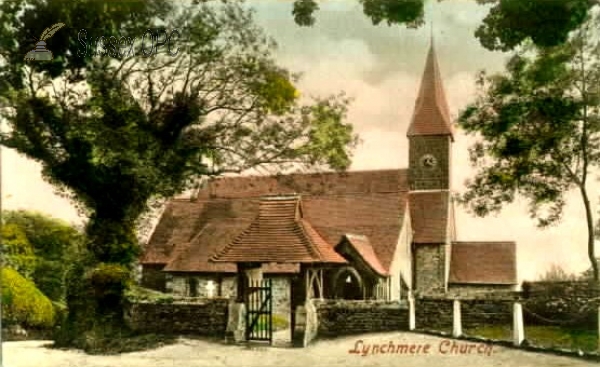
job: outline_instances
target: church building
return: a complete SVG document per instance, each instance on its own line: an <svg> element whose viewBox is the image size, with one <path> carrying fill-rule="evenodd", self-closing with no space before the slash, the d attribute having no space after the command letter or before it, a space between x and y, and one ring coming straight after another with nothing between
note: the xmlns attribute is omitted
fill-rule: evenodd
<svg viewBox="0 0 600 367"><path fill-rule="evenodd" d="M294 294L294 281L305 264L320 264L315 276L315 296L325 298L403 300L411 290L415 295L446 294L457 292L494 292L514 289L517 283L516 264L516 244L510 241L464 242L457 239L451 181L454 133L433 44L429 51L412 119L407 134L409 141L409 168L397 169L260 176L221 177L210 181L191 199L173 199L168 205L147 245L141 258L143 286L190 297L230 297L236 292L236 263L249 256L262 262L262 275L273 280L275 308L288 309L290 294Z"/></svg>

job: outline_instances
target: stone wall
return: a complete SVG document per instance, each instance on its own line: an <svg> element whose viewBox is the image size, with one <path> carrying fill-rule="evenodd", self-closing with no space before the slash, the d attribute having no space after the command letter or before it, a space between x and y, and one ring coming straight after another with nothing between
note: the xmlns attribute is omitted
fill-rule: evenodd
<svg viewBox="0 0 600 367"><path fill-rule="evenodd" d="M451 299L441 298L419 298L415 300L415 323L416 329L430 329L444 331L448 331L452 329L453 317L453 302Z"/></svg>
<svg viewBox="0 0 600 367"><path fill-rule="evenodd" d="M447 295L453 297L465 298L466 297L477 297L482 295L486 297L490 296L500 298L509 297L516 294L518 285L504 285L482 284L449 284L448 287Z"/></svg>
<svg viewBox="0 0 600 367"><path fill-rule="evenodd" d="M408 309L397 302L365 301L333 300L329 300L323 301L313 300L317 310L318 320L318 335L328 337L342 335L347 335L374 332L408 330Z"/></svg>
<svg viewBox="0 0 600 367"><path fill-rule="evenodd" d="M500 296L492 294L484 295L478 295L478 297L435 297L418 298L415 303L416 319L416 329L424 329L446 331L452 330L453 322L453 302L455 298L460 299L461 309L462 328L468 328L486 325L512 325L512 306L517 298L514 292Z"/></svg>
<svg viewBox="0 0 600 367"><path fill-rule="evenodd" d="M526 325L564 325L590 327L597 327L598 309L600 305L600 287L597 283L584 281L573 281L569 282L523 282L523 312Z"/></svg>
<svg viewBox="0 0 600 367"><path fill-rule="evenodd" d="M125 310L125 318L128 325L133 329L138 331L173 334L191 334L224 337L227 324L228 300L220 298L193 302L156 303L144 302L137 302L128 304Z"/></svg>
<svg viewBox="0 0 600 367"><path fill-rule="evenodd" d="M513 317L513 301L509 300L487 299L481 300L465 300L461 301L461 318L463 328L468 328L481 326L500 325L512 325Z"/></svg>
<svg viewBox="0 0 600 367"><path fill-rule="evenodd" d="M415 246L415 266L416 282L415 287L418 293L429 293L433 292L438 293L444 290L445 284L445 245L441 244L420 244Z"/></svg>

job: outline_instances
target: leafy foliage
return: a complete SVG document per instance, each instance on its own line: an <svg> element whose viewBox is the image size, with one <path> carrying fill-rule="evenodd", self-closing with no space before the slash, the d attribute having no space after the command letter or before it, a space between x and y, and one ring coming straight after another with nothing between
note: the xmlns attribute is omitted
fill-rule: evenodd
<svg viewBox="0 0 600 367"><path fill-rule="evenodd" d="M549 226L560 219L565 202L564 194L570 189L578 189L585 207L588 227L588 255L598 279L598 274L594 251L594 223L586 185L591 168L597 166L600 161L600 92L598 88L600 79L600 59L597 52L599 45L597 39L591 36L591 30L599 24L596 17L583 27L566 43L557 47L542 49L527 48L522 52L515 54L506 65L506 73L488 77L482 74L478 82L481 89L479 98L461 113L459 123L468 133L480 137L479 141L470 150L471 161L479 170L474 179L467 182L468 191L461 197L477 215L483 215L500 210L504 204L513 201L517 192L529 200L531 216L537 218L539 226Z"/></svg>
<svg viewBox="0 0 600 367"><path fill-rule="evenodd" d="M539 281L555 282L562 281L571 281L578 280L580 277L576 274L571 273L567 273L562 267L556 264L552 264L550 268L543 274L539 277Z"/></svg>
<svg viewBox="0 0 600 367"><path fill-rule="evenodd" d="M10 69L0 80L0 95L13 88L24 88L26 77L21 71L25 65L23 56L34 47L45 28L60 21L66 24L66 28L59 31L48 41L54 56L51 62L27 64L36 72L46 72L52 78L63 75L67 69L74 81L82 78L79 72L92 62L93 57L91 53L81 52L77 33L81 29L95 30L107 38L114 37L132 37L141 35L149 27L153 27L155 19L163 17L172 10L171 2L164 0L131 0L120 2L105 0L13 0L0 3L0 22L8 26L0 29L0 44L6 63L3 69Z"/></svg>
<svg viewBox="0 0 600 367"><path fill-rule="evenodd" d="M374 25L378 25L384 21L388 26L395 25L406 25L410 27L417 27L424 24L424 0L358 0L363 6L363 13L372 21ZM294 0L292 14L296 23L301 26L312 26L315 22L314 13L320 8L315 0Z"/></svg>
<svg viewBox="0 0 600 367"><path fill-rule="evenodd" d="M479 40L482 46L490 50L499 50L506 51L513 50L526 41L531 41L539 47L550 47L559 45L567 41L569 33L579 28L584 22L592 7L599 3L595 0L476 0L481 4L489 7L489 12L475 33L475 37ZM412 28L418 28L424 24L424 0L358 0L363 6L363 14L372 20L374 26L385 22L388 26L397 25L405 25ZM317 0L294 0L292 14L297 25L302 26L313 26L315 22L314 14L319 8Z"/></svg>
<svg viewBox="0 0 600 367"><path fill-rule="evenodd" d="M125 295L128 301L135 302L142 302L165 303L169 303L173 302L174 298L172 294L163 293L158 291L147 288L141 287L136 285L132 285L132 286L128 288Z"/></svg>
<svg viewBox="0 0 600 367"><path fill-rule="evenodd" d="M296 0L293 5L292 13L295 21L298 25L303 26L310 26L314 25L315 21L314 12L318 10L319 6L315 0Z"/></svg>
<svg viewBox="0 0 600 367"><path fill-rule="evenodd" d="M414 27L422 25L424 22L424 0L360 0L363 6L363 11L365 15L371 19L374 25L377 25L384 21L389 25L406 24Z"/></svg>
<svg viewBox="0 0 600 367"><path fill-rule="evenodd" d="M54 308L51 301L35 287L34 283L26 279L13 269L9 268L2 268L2 280L3 284L2 291L2 317L4 321L10 324L15 323L33 327L51 327L54 322Z"/></svg>
<svg viewBox="0 0 600 367"><path fill-rule="evenodd" d="M350 125L343 123L347 100L335 97L306 106L298 105L298 95L289 72L276 66L271 54L275 46L253 23L252 15L239 4L226 2L218 6L203 4L179 14L171 14L171 24L189 23L190 36L180 45L195 52L182 52L174 57L162 55L148 59L96 60L87 64L85 70L64 69L59 79L37 73L27 89L15 83L3 97L12 112L5 114L12 129L1 138L2 143L42 163L44 176L82 205L91 215L87 230L90 242L89 249L99 261L129 264L139 254L132 228L137 218L148 209L148 200L157 197L169 197L186 188L200 175L212 175L275 164L327 165L341 170L349 164L349 150L355 141ZM324 131L340 135L339 139L316 143L309 138ZM82 83L72 81L75 75L86 77ZM12 75L14 70L4 69L3 74ZM41 93L51 86L54 93Z"/></svg>
<svg viewBox="0 0 600 367"><path fill-rule="evenodd" d="M27 278L33 280L37 287L51 300L59 302L64 301L65 290L64 285L64 277L67 267L76 257L83 240L81 233L71 225L61 220L44 215L40 213L19 210L3 212L3 240L8 252L5 261ZM17 243L22 244L18 254L12 252L11 247ZM17 265L27 261L27 266Z"/></svg>
<svg viewBox="0 0 600 367"><path fill-rule="evenodd" d="M22 228L14 224L6 224L2 226L1 232L3 251L3 265L13 269L20 273L26 278L30 280L36 268L36 258L31 244Z"/></svg>
<svg viewBox="0 0 600 367"><path fill-rule="evenodd" d="M538 46L547 47L556 46L567 41L569 33L577 29L584 22L589 11L594 2L587 0L499 0L490 10L483 23L477 30L475 34L483 46L491 50L509 51L522 44L525 40L530 39Z"/></svg>

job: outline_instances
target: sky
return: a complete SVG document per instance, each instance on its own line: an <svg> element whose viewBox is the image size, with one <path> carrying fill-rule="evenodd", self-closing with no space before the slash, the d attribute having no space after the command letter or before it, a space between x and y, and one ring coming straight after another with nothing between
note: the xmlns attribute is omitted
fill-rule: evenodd
<svg viewBox="0 0 600 367"><path fill-rule="evenodd" d="M308 28L295 25L291 13L292 1L256 0L247 3L256 10L256 20L279 45L276 56L280 64L303 75L297 86L303 95L327 96L343 91L353 100L347 117L362 141L354 153L351 170L402 168L408 167L408 141L406 136L432 33L451 114L454 118L475 96L474 76L483 68L489 73L500 72L509 54L486 51L472 35L487 9L470 1L447 0L440 3L431 1L426 4L426 25L416 30L398 26L374 25L363 14L358 0L321 0L315 26ZM473 217L464 207L456 207L458 240L512 240L517 242L517 267L520 280L535 279L553 264L559 265L569 272L579 272L588 268L585 217L581 200L576 192L570 192L562 221L551 228L540 230L529 216L526 202L521 199L505 207L501 213L484 218ZM53 188L42 179L40 165L10 150L2 149L2 196L4 208L35 210L76 223L82 222L75 209L68 201L55 195ZM475 141L458 129L453 148L452 188L463 193L465 180L475 174L469 163L467 149ZM596 181L589 192L598 192ZM592 203L597 206L598 198L592 196Z"/></svg>

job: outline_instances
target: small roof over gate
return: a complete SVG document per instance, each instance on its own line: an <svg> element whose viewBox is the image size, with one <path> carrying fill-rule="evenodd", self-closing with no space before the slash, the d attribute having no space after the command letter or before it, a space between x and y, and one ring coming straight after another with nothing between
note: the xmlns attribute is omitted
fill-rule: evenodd
<svg viewBox="0 0 600 367"><path fill-rule="evenodd" d="M278 196L262 198L259 205L259 214L249 227L230 243L222 248L211 260L215 262L229 262L240 263L245 262L268 263L347 263L347 261L334 250L333 246L326 242L303 216L300 196Z"/></svg>

